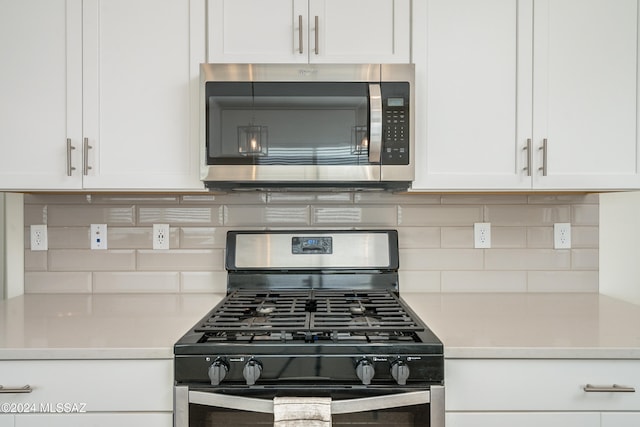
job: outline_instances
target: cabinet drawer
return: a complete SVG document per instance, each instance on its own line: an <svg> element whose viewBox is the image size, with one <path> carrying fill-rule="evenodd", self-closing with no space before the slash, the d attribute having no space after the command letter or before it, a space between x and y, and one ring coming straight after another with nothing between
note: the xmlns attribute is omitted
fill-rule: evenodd
<svg viewBox="0 0 640 427"><path fill-rule="evenodd" d="M446 418L446 427L542 427L600 427L600 414L596 413L572 413L546 412L520 412L516 413L447 413Z"/></svg>
<svg viewBox="0 0 640 427"><path fill-rule="evenodd" d="M115 426L120 427L138 427L142 426L165 427L171 427L173 423L173 417L171 413L130 413L126 414L80 414L58 415L37 414L31 415L21 415L16 417L15 427L111 427Z"/></svg>
<svg viewBox="0 0 640 427"><path fill-rule="evenodd" d="M577 410L599 411L636 410L640 407L640 360L500 360L496 359L474 360L445 360L446 408L450 411L463 410L467 411L520 410L572 411ZM584 388L588 383L597 386L610 386L614 384L635 388L636 392L585 392Z"/></svg>
<svg viewBox="0 0 640 427"><path fill-rule="evenodd" d="M0 361L0 384L6 388L17 388L29 385L34 390L30 393L14 393L0 394L1 401L11 403L28 403L37 405L76 404L85 404L83 409L89 412L116 411L172 411L173 405L172 387L173 383L173 362L168 360L38 360L36 361Z"/></svg>

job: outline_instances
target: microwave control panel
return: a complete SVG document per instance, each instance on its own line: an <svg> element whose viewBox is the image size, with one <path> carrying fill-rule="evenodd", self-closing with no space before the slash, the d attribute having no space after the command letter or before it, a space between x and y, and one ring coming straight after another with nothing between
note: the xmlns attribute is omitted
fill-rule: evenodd
<svg viewBox="0 0 640 427"><path fill-rule="evenodd" d="M383 101L383 124L382 129L383 139L381 157L381 163L387 165L405 165L409 164L409 152L410 148L409 131L409 83L399 82L382 82L381 89Z"/></svg>

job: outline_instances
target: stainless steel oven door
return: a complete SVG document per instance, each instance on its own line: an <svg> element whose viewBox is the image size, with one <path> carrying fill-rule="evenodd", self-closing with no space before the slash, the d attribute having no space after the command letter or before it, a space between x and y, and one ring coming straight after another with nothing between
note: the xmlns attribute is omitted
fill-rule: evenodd
<svg viewBox="0 0 640 427"><path fill-rule="evenodd" d="M445 408L444 403L444 386L432 386L430 390L413 391L360 397L367 392L351 390L331 393L332 400L331 409L333 427L356 424L366 426L419 426L444 427ZM174 427L229 426L273 426L273 397L277 394L275 390L264 390L258 393L256 397L248 397L243 395L191 390L186 386L175 386Z"/></svg>

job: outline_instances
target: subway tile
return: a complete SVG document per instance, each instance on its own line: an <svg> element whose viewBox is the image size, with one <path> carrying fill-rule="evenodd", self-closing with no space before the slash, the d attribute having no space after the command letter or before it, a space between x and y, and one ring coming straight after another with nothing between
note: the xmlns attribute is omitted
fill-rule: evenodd
<svg viewBox="0 0 640 427"><path fill-rule="evenodd" d="M598 270L599 264L599 249L570 249L571 254L572 268L575 270Z"/></svg>
<svg viewBox="0 0 640 427"><path fill-rule="evenodd" d="M89 227L48 227L48 243L50 249L90 249L90 231ZM112 229L108 229L108 235L110 235Z"/></svg>
<svg viewBox="0 0 640 427"><path fill-rule="evenodd" d="M527 276L525 271L442 271L442 292L525 292L527 289Z"/></svg>
<svg viewBox="0 0 640 427"><path fill-rule="evenodd" d="M441 292L440 281L440 277L441 273L438 271L413 271L399 270L399 285L400 295L403 295L407 293L418 292Z"/></svg>
<svg viewBox="0 0 640 427"><path fill-rule="evenodd" d="M577 226L572 228L571 236L572 244L573 248L599 248L599 227L587 227Z"/></svg>
<svg viewBox="0 0 640 427"><path fill-rule="evenodd" d="M26 272L24 277L25 285L25 293L31 294L36 293L92 293L92 283L91 272Z"/></svg>
<svg viewBox="0 0 640 427"><path fill-rule="evenodd" d="M147 225L151 226L158 223L170 224L172 226L213 226L222 225L222 220L223 206L197 206L178 205L176 206L144 206L138 207L138 225Z"/></svg>
<svg viewBox="0 0 640 427"><path fill-rule="evenodd" d="M504 194L506 195L494 194L486 195L482 194L478 195L468 194L446 194L442 196L442 205L457 204L474 205L497 204L527 204L527 195L516 195Z"/></svg>
<svg viewBox="0 0 640 427"><path fill-rule="evenodd" d="M179 197L175 195L151 194L105 194L107 195L98 194L91 196L91 203L99 205L110 204L117 204L134 205L145 204L168 205L177 204L179 201Z"/></svg>
<svg viewBox="0 0 640 427"><path fill-rule="evenodd" d="M407 205L399 205L398 224L404 226L466 226L471 225L476 222L482 222L483 218L482 206L439 206L419 205L415 206Z"/></svg>
<svg viewBox="0 0 640 427"><path fill-rule="evenodd" d="M211 194L211 193L199 195L183 195L180 200L182 204L215 204L219 205L232 204L266 204L267 194L262 192L241 192L239 193L231 193Z"/></svg>
<svg viewBox="0 0 640 427"><path fill-rule="evenodd" d="M141 271L224 271L224 250L220 249L179 249L175 250L162 251L146 250L138 250L137 263L137 269Z"/></svg>
<svg viewBox="0 0 640 427"><path fill-rule="evenodd" d="M479 270L483 268L483 250L471 249L402 249L400 252L400 267L404 270Z"/></svg>
<svg viewBox="0 0 640 427"><path fill-rule="evenodd" d="M380 205L365 205L363 206L342 206L312 207L312 224L321 226L334 225L382 226L395 226L397 223L397 209L395 205L388 206Z"/></svg>
<svg viewBox="0 0 640 427"><path fill-rule="evenodd" d="M151 293L174 292L179 292L179 273L175 272L99 272L93 274L93 293L121 293L125 292L136 293Z"/></svg>
<svg viewBox="0 0 640 427"><path fill-rule="evenodd" d="M492 248L527 248L527 228L523 227L509 227L493 226L492 223L491 232L491 244Z"/></svg>
<svg viewBox="0 0 640 427"><path fill-rule="evenodd" d="M474 248L474 227L441 227L441 234L442 237L441 248Z"/></svg>
<svg viewBox="0 0 640 427"><path fill-rule="evenodd" d="M227 283L227 272L181 272L181 291L187 293L226 293Z"/></svg>
<svg viewBox="0 0 640 427"><path fill-rule="evenodd" d="M245 226L243 227L260 226L305 226L310 224L309 210L309 206L305 205L281 205L261 206L239 205L226 205L224 208L224 225L228 227Z"/></svg>
<svg viewBox="0 0 640 427"><path fill-rule="evenodd" d="M281 204L285 203L290 204L298 204L303 203L308 204L335 203L353 203L354 195L347 192L323 193L288 192L275 192L267 194L267 203L274 204Z"/></svg>
<svg viewBox="0 0 640 427"><path fill-rule="evenodd" d="M598 204L599 199L598 194L536 194L528 196L528 203L533 204Z"/></svg>
<svg viewBox="0 0 640 427"><path fill-rule="evenodd" d="M66 249L64 250L49 250L49 271L126 271L135 269L135 250L84 250Z"/></svg>
<svg viewBox="0 0 640 427"><path fill-rule="evenodd" d="M439 248L441 245L441 231L440 227L400 227L397 229L398 233L398 243L400 248Z"/></svg>
<svg viewBox="0 0 640 427"><path fill-rule="evenodd" d="M528 292L598 292L599 282L598 271L531 271L527 273L528 275Z"/></svg>
<svg viewBox="0 0 640 427"><path fill-rule="evenodd" d="M599 205L577 205L572 207L572 217L570 222L574 225L581 226L597 226L599 223Z"/></svg>
<svg viewBox="0 0 640 427"><path fill-rule="evenodd" d="M400 194L384 192L359 192L354 195L355 204L407 204L430 205L441 205L441 196L438 194Z"/></svg>
<svg viewBox="0 0 640 427"><path fill-rule="evenodd" d="M48 267L48 251L32 251L26 248L24 258L24 268L26 272L31 271L47 271Z"/></svg>
<svg viewBox="0 0 640 427"><path fill-rule="evenodd" d="M38 194L24 194L24 205L39 204L43 205L50 204L71 204L78 205L89 204L91 201L91 196L83 194L51 194L42 193Z"/></svg>
<svg viewBox="0 0 640 427"><path fill-rule="evenodd" d="M78 226L92 224L103 224L120 226L129 225L134 225L135 218L133 206L89 206L67 205L50 205L48 208L48 225L61 227L66 226Z"/></svg>
<svg viewBox="0 0 640 427"><path fill-rule="evenodd" d="M487 249L485 256L485 270L567 270L571 268L571 255L569 250L537 249Z"/></svg>
<svg viewBox="0 0 640 427"><path fill-rule="evenodd" d="M47 205L42 205L38 204L32 205L27 205L25 204L23 209L24 221L24 225L27 227L31 225L46 224L48 220L47 211Z"/></svg>
<svg viewBox="0 0 640 427"><path fill-rule="evenodd" d="M527 227L527 248L554 248L554 230L553 226L547 227Z"/></svg>
<svg viewBox="0 0 640 427"><path fill-rule="evenodd" d="M185 249L200 249L217 248L224 249L226 245L226 234L229 229L225 227L182 227L180 230L180 248Z"/></svg>
<svg viewBox="0 0 640 427"><path fill-rule="evenodd" d="M551 225L557 222L570 222L571 216L571 209L569 205L487 205L485 208L485 221L497 226L534 226Z"/></svg>

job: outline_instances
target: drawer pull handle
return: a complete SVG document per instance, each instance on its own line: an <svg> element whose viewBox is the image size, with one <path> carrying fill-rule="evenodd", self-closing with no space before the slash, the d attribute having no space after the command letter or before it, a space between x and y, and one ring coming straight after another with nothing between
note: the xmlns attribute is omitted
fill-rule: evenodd
<svg viewBox="0 0 640 427"><path fill-rule="evenodd" d="M617 384L613 384L612 386L597 386L589 384L586 384L583 389L586 392L635 392L635 388L633 387L622 386Z"/></svg>
<svg viewBox="0 0 640 427"><path fill-rule="evenodd" d="M1 384L0 386L0 393L31 393L33 390L30 385L26 385L22 387L16 388L4 388Z"/></svg>

